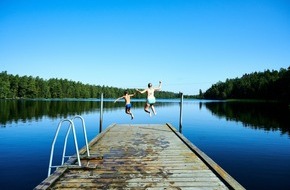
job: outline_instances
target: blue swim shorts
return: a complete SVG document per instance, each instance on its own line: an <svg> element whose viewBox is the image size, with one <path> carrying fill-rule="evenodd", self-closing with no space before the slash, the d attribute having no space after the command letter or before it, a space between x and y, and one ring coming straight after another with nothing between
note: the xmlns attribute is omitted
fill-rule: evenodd
<svg viewBox="0 0 290 190"><path fill-rule="evenodd" d="M130 104L126 104L125 107L126 110L131 108L131 104L129 103Z"/></svg>

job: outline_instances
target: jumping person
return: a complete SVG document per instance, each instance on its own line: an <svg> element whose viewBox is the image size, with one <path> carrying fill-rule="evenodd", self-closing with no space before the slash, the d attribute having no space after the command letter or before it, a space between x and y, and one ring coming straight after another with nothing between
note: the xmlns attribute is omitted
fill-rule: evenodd
<svg viewBox="0 0 290 190"><path fill-rule="evenodd" d="M150 107L155 116L157 114L155 110L154 105L156 101L156 99L154 95L154 92L157 91L161 90L161 83L163 82L159 81L159 85L158 87L154 87L153 88L152 83L148 83L148 88L143 90L144 91L141 91L137 89L135 90L138 91L140 93L145 93L146 91L147 95L147 98L146 103L144 107L144 111L148 113L149 113L149 114L151 118L151 112L149 110Z"/></svg>
<svg viewBox="0 0 290 190"><path fill-rule="evenodd" d="M130 98L135 95L135 93L133 94L128 94L128 91L126 91L128 90L124 91L124 95L116 99L114 102L115 103L120 99L124 98L125 102L125 113L130 115L132 120L134 117L133 113L131 111L131 106L132 106L130 102Z"/></svg>

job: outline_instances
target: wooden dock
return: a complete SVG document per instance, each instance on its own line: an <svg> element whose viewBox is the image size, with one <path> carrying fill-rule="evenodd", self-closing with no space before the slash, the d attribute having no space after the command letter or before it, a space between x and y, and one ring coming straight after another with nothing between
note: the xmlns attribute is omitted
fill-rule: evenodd
<svg viewBox="0 0 290 190"><path fill-rule="evenodd" d="M37 186L34 190L55 189L124 189L133 190L137 189L160 190L171 190L218 189L246 189L234 179L212 160L202 152L174 128L169 124L113 124L89 143L90 157L86 157L86 148L80 149L81 161L81 166L66 166L59 168L51 175ZM78 159L72 158L67 163L75 163Z"/></svg>

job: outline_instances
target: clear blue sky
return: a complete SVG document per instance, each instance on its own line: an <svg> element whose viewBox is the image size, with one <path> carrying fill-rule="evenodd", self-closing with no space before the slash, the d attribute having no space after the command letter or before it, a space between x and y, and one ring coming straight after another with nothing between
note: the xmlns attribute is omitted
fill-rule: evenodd
<svg viewBox="0 0 290 190"><path fill-rule="evenodd" d="M187 94L198 94L199 90L205 91L214 83L232 78L240 77L244 74L269 69L279 70L290 66L290 0L156 0L13 0L0 0L0 71L6 71L10 74L17 74L21 76L38 76L44 79L55 78L61 78L90 84L111 86L125 88L146 88L148 81L158 86L158 81L162 79L164 91L183 92Z"/></svg>

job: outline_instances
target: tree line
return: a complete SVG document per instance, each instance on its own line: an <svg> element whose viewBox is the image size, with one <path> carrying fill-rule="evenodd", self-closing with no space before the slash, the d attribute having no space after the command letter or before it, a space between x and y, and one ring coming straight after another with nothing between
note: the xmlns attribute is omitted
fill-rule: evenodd
<svg viewBox="0 0 290 190"><path fill-rule="evenodd" d="M290 101L290 67L287 69L281 68L279 71L275 70L269 71L271 70L266 70L263 72L254 72L250 74L245 74L240 78L228 79L224 82L218 82L210 87L206 92L202 94L202 98L211 99L252 99L275 100Z"/></svg>
<svg viewBox="0 0 290 190"><path fill-rule="evenodd" d="M52 78L48 80L45 80L39 77L13 75L6 72L8 71L4 71L0 73L0 99L12 99L29 98L33 99L38 98L43 98L47 99L54 98L100 98L102 92L105 98L115 98L119 97L123 95L125 90L129 90L129 93L134 93L136 89L125 89L121 88L97 85L84 84L80 82L70 81L72 80ZM156 97L165 98L177 98L179 95L176 93L164 91L159 91L161 92L156 93ZM133 98L144 98L144 95L137 93Z"/></svg>

